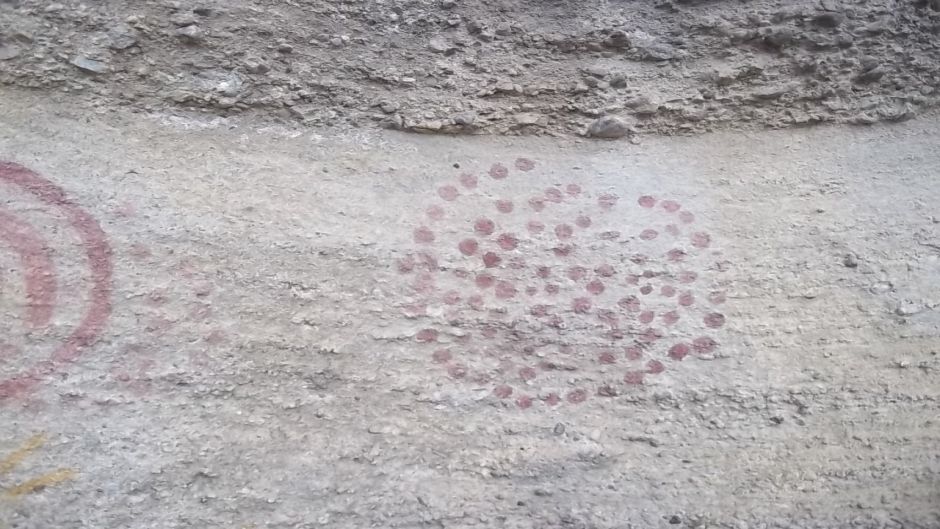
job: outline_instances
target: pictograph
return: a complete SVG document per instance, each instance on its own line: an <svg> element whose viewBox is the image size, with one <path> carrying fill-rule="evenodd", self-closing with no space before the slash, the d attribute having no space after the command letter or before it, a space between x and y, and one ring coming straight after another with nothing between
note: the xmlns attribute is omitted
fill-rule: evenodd
<svg viewBox="0 0 940 529"><path fill-rule="evenodd" d="M726 298L710 232L702 227L695 214L673 198L642 191L632 196L588 188L578 181L556 181L558 177L532 178L539 171L537 162L522 157L511 164L495 163L484 171L460 173L440 185L412 229L414 249L397 262L398 272L408 281L410 296L401 308L405 316L426 325L413 338L442 373L454 380L492 387L493 394L522 408L582 403L591 397L612 397L646 382L696 356L715 355L726 319L722 309ZM508 185L514 177L548 183L536 192L520 197L520 190L533 187Z"/></svg>
<svg viewBox="0 0 940 529"><path fill-rule="evenodd" d="M73 361L99 337L111 312L112 269L111 250L107 238L97 221L55 184L26 168L12 163L0 162L0 282L4 316L0 330L0 400L24 393L45 376L57 370L65 363ZM67 268L73 262L81 263L75 268Z"/></svg>

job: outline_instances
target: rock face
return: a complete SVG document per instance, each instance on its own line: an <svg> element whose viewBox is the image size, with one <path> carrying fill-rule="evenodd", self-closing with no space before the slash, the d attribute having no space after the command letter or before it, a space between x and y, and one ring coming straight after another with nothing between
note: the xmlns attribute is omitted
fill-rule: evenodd
<svg viewBox="0 0 940 529"><path fill-rule="evenodd" d="M624 137L630 132L630 128L619 118L611 116L604 116L593 122L588 129L587 136L596 138L611 139L615 139Z"/></svg>
<svg viewBox="0 0 940 529"><path fill-rule="evenodd" d="M71 59L70 63L83 72L95 74L103 74L108 72L109 68L106 62L92 59L82 56L78 56Z"/></svg>
<svg viewBox="0 0 940 529"><path fill-rule="evenodd" d="M227 114L253 111L274 119L290 119L294 107L303 108L303 124L353 127L388 126L389 114L399 123L420 125L421 132L513 134L582 134L599 116L616 115L628 120L637 134L686 134L726 128L799 126L821 122L870 123L907 118L937 106L940 96L940 49L935 46L940 20L940 5L935 0L894 2L876 0L849 5L829 0L757 0L750 2L680 0L571 6L537 0L493 4L482 0L427 0L276 3L260 11L248 0L202 5L183 2L47 2L40 0L0 1L0 84L63 91L96 106L118 105L145 108L175 107ZM238 92L200 87L199 78L217 71L232 71L244 80Z"/></svg>

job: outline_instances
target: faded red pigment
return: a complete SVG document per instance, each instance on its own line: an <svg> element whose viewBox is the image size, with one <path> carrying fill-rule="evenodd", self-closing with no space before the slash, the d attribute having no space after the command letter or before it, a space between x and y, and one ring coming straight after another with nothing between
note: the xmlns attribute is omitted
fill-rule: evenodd
<svg viewBox="0 0 940 529"><path fill-rule="evenodd" d="M692 230L696 217L677 201L645 195L630 201L611 193L593 194L575 183L554 185L524 201L511 202L500 185L516 171L528 172L537 168L535 161L520 158L513 164L496 163L483 170L491 179L479 180L467 172L435 188L441 202L426 209L431 220L448 219L444 226L416 226L414 240L430 254L436 250L450 256L440 267L420 265L408 255L399 271L427 279L410 293L420 295L421 312L409 311L410 303L401 306L409 318L431 318L433 305L444 308L445 319L463 329L457 334L430 324L415 333L414 340L431 347L430 361L441 366L451 378L490 386L493 397L522 409L583 403L591 396L611 398L651 382L653 378L693 356L712 354L719 345L715 338L697 334L725 326L725 315L712 310L727 299L724 292L704 289L696 270L716 270L707 260L716 254L710 234ZM466 291L437 289L432 278L435 274L448 274L465 282ZM457 201L485 200L471 217L457 208ZM573 374L565 390L545 391L556 385L562 373ZM634 225L630 215L651 218L657 228ZM518 327L511 318L514 311L531 320ZM566 341L581 333L590 341L580 346ZM547 253L555 257L553 267L538 261ZM589 253L605 247L620 255L594 254ZM458 188L479 189L475 194L459 194ZM527 325L543 331L532 336ZM451 259L459 265L445 272ZM559 210L571 212L561 219ZM726 261L717 270L728 269Z"/></svg>
<svg viewBox="0 0 940 529"><path fill-rule="evenodd" d="M91 283L88 307L77 326L67 338L52 351L48 359L8 380L0 381L0 401L24 395L44 378L57 371L65 364L76 360L83 350L93 344L103 330L111 312L112 274L111 248L104 232L96 220L68 197L62 188L24 167L14 163L0 162L0 182L13 186L31 195L45 205L61 212L78 235L87 259ZM0 238L17 253L24 268L28 308L27 319L32 326L42 326L48 323L55 308L56 290L52 263L39 235L29 226L5 211L0 217Z"/></svg>
<svg viewBox="0 0 940 529"><path fill-rule="evenodd" d="M41 328L48 324L52 316L55 303L57 284L52 260L48 249L38 233L28 224L21 221L6 211L0 210L0 239L19 255L24 275L27 300L27 321L32 328Z"/></svg>

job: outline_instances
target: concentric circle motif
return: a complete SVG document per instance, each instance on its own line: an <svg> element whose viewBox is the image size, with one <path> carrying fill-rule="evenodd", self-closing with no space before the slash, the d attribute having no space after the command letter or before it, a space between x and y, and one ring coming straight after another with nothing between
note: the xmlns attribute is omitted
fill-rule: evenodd
<svg viewBox="0 0 940 529"><path fill-rule="evenodd" d="M43 378L78 358L82 351L96 341L111 312L111 250L104 232L94 218L68 197L63 189L26 168L12 163L0 162L0 295L2 320L0 330L0 400L20 395L28 390Z"/></svg>
<svg viewBox="0 0 940 529"><path fill-rule="evenodd" d="M721 309L725 301L712 236L700 227L695 215L675 200L651 192L628 196L584 189L578 181L551 183L531 194L520 196L520 189L532 190L531 182L548 182L557 177L540 174L536 162L522 157L511 164L494 164L481 174L467 172L439 185L412 232L415 249L397 262L398 272L409 278L411 297L402 307L405 316L420 322L414 340L443 374L458 382L491 388L494 396L524 408L582 403L591 397L610 398L643 384L695 357L715 355L726 318ZM514 174L525 183L511 186Z"/></svg>

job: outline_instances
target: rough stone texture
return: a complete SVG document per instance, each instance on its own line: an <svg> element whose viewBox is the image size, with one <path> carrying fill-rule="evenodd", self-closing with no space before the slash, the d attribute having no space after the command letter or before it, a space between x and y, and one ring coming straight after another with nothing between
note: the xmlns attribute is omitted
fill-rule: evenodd
<svg viewBox="0 0 940 529"><path fill-rule="evenodd" d="M587 130L587 136L598 138L612 139L621 138L627 135L630 131L629 126L622 120L613 116L604 116L594 121Z"/></svg>
<svg viewBox="0 0 940 529"><path fill-rule="evenodd" d="M9 90L0 99L0 315L0 524L20 529L130 527L307 527L844 528L932 529L940 525L939 425L940 229L936 119L867 128L836 127L646 140L640 145L543 138L453 138L270 125L265 121L118 111L100 115ZM643 331L644 312L604 312L626 291L642 305L674 307L653 315L659 338ZM514 362L531 362L538 368L516 372Z"/></svg>
<svg viewBox="0 0 940 529"><path fill-rule="evenodd" d="M441 2L437 0L301 2L262 0L210 0L194 5L184 2L107 0L98 2L21 0L0 3L0 83L62 93L94 108L193 109L224 116L252 111L277 120L299 120L308 125L367 127L400 123L402 129L447 133L534 135L582 134L597 116L624 113L636 118L637 133L683 134L730 128L803 126L823 122L867 124L908 119L936 105L940 80L940 49L936 46L940 17L936 2L911 0L825 1L807 0L578 2L534 0ZM112 68L108 74L89 76L68 63L91 48ZM243 75L246 82L236 93L222 93L201 79ZM391 120L378 107L391 101L400 108ZM454 118L470 112L478 116L470 126Z"/></svg>

